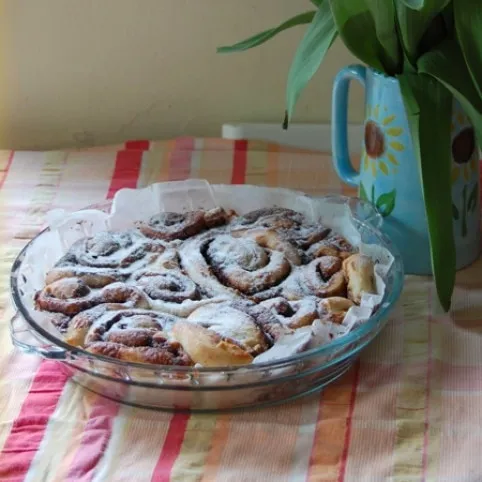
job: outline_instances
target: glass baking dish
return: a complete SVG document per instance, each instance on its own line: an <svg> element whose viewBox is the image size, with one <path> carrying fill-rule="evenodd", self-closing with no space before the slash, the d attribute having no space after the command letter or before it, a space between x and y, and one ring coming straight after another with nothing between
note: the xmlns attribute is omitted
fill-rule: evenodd
<svg viewBox="0 0 482 482"><path fill-rule="evenodd" d="M22 288L26 275L22 267L28 252L50 229L44 230L24 247L13 264L11 272L11 296L17 311L11 321L11 335L13 344L25 352L58 362L59 369L64 371L76 382L88 389L111 399L134 406L163 410L222 411L264 406L285 402L318 391L344 374L356 360L361 350L373 340L386 324L389 315L400 295L403 286L404 274L401 258L395 246L380 230L383 219L370 205L358 199L341 196L324 196L322 202L347 205L351 220L359 233L363 243L381 245L390 252L394 260L385 278L386 288L382 301L370 318L351 332L324 345L281 360L238 367L201 368L139 364L126 362L93 354L63 342L53 327L43 326L32 306L27 306ZM94 207L108 213L110 202Z"/></svg>

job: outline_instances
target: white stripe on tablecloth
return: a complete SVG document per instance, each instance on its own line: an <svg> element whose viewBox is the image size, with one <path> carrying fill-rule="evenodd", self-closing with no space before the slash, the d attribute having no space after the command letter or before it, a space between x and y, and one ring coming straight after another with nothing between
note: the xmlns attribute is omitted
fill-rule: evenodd
<svg viewBox="0 0 482 482"><path fill-rule="evenodd" d="M320 403L316 403L311 396L303 404L301 414L297 441L295 446L291 472L288 479L289 482L305 482L309 471L310 461L316 431L318 416L320 408Z"/></svg>

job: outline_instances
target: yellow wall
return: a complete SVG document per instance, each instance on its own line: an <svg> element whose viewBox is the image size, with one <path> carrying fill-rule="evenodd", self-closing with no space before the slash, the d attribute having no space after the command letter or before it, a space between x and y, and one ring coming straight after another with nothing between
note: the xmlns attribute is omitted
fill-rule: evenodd
<svg viewBox="0 0 482 482"><path fill-rule="evenodd" d="M264 46L242 54L220 55L215 52L217 45L238 41L311 7L307 0L4 0L0 13L2 75L0 83L0 148L39 149L112 143L133 138L159 139L179 135L218 136L222 122L280 122L283 114L285 81L290 62L304 28L286 32ZM341 66L354 61L341 44L337 43L298 105L295 121L330 121L331 80ZM351 120L360 121L362 97L356 89Z"/></svg>

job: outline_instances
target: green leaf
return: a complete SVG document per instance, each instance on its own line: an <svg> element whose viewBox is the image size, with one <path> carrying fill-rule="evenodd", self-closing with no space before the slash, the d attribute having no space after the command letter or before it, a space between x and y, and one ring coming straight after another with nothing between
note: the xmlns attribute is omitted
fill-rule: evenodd
<svg viewBox="0 0 482 482"><path fill-rule="evenodd" d="M477 135L479 144L482 138L482 99L476 89L464 60L459 46L455 40L447 40L437 48L421 57L418 63L418 68L420 73L425 73L440 81L455 97L458 100L464 111L469 117Z"/></svg>
<svg viewBox="0 0 482 482"><path fill-rule="evenodd" d="M441 13L449 3L450 0L429 0L421 1L395 0L397 12L399 30L404 50L408 59L412 65L415 65L420 55L425 52L436 46L448 36L448 31L443 16ZM418 4L418 8L408 5L410 4Z"/></svg>
<svg viewBox="0 0 482 482"><path fill-rule="evenodd" d="M324 1L316 13L299 46L291 65L288 75L286 95L286 115L284 126L287 129L288 123L292 116L295 106L300 95L319 67L327 52L337 36L337 31L328 2Z"/></svg>
<svg viewBox="0 0 482 482"><path fill-rule="evenodd" d="M402 3L407 7L411 9L418 10L419 10L424 7L425 1L426 0L400 0L400 3Z"/></svg>
<svg viewBox="0 0 482 482"><path fill-rule="evenodd" d="M376 207L380 214L384 217L389 216L393 211L395 207L396 195L396 191L395 189L387 193L381 194L378 198L376 202Z"/></svg>
<svg viewBox="0 0 482 482"><path fill-rule="evenodd" d="M476 88L479 94L482 98L482 10L480 1L468 0L453 0L454 17L456 33L462 52Z"/></svg>
<svg viewBox="0 0 482 482"><path fill-rule="evenodd" d="M312 4L313 4L317 7L321 7L320 6L324 0L310 0Z"/></svg>
<svg viewBox="0 0 482 482"><path fill-rule="evenodd" d="M453 205L452 203L452 215L454 220L458 221L460 216L457 208L454 203Z"/></svg>
<svg viewBox="0 0 482 482"><path fill-rule="evenodd" d="M260 45L271 39L279 33L295 26L311 23L314 17L316 12L310 11L298 15L284 22L276 27L257 34L247 39L233 45L218 47L217 53L228 53L239 52L247 50Z"/></svg>
<svg viewBox="0 0 482 482"><path fill-rule="evenodd" d="M391 1L379 0L330 0L331 9L340 35L346 47L360 60L377 70L391 74L395 74L400 70L401 62L401 52L395 32L396 21L395 12Z"/></svg>
<svg viewBox="0 0 482 482"><path fill-rule="evenodd" d="M371 191L371 202L375 207L375 184L372 184Z"/></svg>
<svg viewBox="0 0 482 482"><path fill-rule="evenodd" d="M365 188L361 182L360 181L359 190L359 196L361 200L365 201L369 201L367 193Z"/></svg>
<svg viewBox="0 0 482 482"><path fill-rule="evenodd" d="M452 219L446 215L452 211L451 186L451 134L452 96L444 86L429 76L408 73L398 77L409 123L414 151L418 159L429 232L432 265L438 297L444 310L449 311L455 282L456 254L452 223Z"/></svg>

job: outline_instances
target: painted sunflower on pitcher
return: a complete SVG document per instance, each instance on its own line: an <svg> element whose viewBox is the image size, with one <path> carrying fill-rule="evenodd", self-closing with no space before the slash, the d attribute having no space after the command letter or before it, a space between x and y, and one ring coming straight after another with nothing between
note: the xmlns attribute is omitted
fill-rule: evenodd
<svg viewBox="0 0 482 482"><path fill-rule="evenodd" d="M372 109L368 109L367 118L364 129L364 145L365 149L363 154L362 163L364 170L371 170L373 176L376 177L378 171L384 175L388 175L391 169L396 174L399 163L397 156L400 152L405 151L405 146L397 139L403 134L403 128L392 125L396 119L396 115L380 116L380 106L376 105Z"/></svg>

